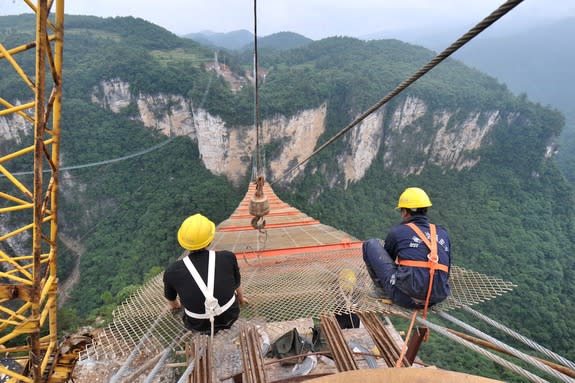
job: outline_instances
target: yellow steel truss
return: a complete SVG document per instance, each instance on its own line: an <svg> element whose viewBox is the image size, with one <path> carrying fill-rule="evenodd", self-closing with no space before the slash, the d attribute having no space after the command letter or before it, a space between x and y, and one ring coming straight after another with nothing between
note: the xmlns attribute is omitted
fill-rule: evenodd
<svg viewBox="0 0 575 383"><path fill-rule="evenodd" d="M57 241L57 207L61 107L64 0L23 0L36 17L35 38L18 46L5 46L0 36L0 63L4 79L6 73L11 74L22 89L11 89L8 97L0 97L0 117L7 125L33 130L31 145L20 148L11 153L0 153L1 190L0 195L0 352L0 376L9 377L6 381L38 382L53 381L54 372L57 366L58 352L56 305L57 284L56 267ZM33 178L10 169L17 167L21 170L27 165L33 168ZM35 51L35 67L30 64ZM20 143L27 139L20 137Z"/></svg>

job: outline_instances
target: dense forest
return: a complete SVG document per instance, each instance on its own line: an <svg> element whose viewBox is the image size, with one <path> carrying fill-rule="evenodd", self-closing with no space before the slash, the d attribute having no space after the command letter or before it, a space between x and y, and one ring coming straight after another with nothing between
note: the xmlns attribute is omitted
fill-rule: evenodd
<svg viewBox="0 0 575 383"><path fill-rule="evenodd" d="M132 94L178 94L201 103L205 109L231 126L253 124L253 91L247 87L234 94L223 78L214 78L205 68L214 51L139 19L68 16L66 20L62 146L64 167L120 157L168 141L162 148L131 160L96 167L67 171L62 174L61 223L63 235L81 243L80 280L59 315L62 329L105 322L115 307L148 278L158 273L181 254L174 233L184 217L199 210L218 223L228 217L244 195L248 179L237 189L227 179L211 174L203 165L197 145L188 137L167 137L135 120L136 105L130 105L117 114L94 103L90 95L101 80L120 78L130 84ZM362 239L384 236L387 229L400 218L394 208L397 196L407 185L425 187L432 199L431 219L446 226L453 239L454 264L514 282L518 286L513 292L481 305L478 309L569 358L575 358L572 342L575 337L573 297L575 293L575 219L573 190L546 151L548 144L561 133L564 118L557 112L529 101L525 96L514 96L503 83L450 59L407 91L407 95L421 97L432 110L494 111L520 116L514 123L502 121L474 154L482 159L473 168L457 171L429 165L419 174L406 175L385 166L382 150L362 180L346 186L331 158L345 146L341 140L311 160L306 172L289 184L281 183L274 187L278 196L311 216ZM261 58L261 65L269 72L260 94L262 119L279 114L288 116L326 102L329 106L324 141L434 56L429 50L394 40L366 41L336 36L286 51L270 49ZM448 343L425 345L422 357L443 367L511 380L515 379L474 355L469 357ZM25 16L1 18L0 34L11 37L31 30L32 20ZM79 255L62 244L58 268L62 281L69 276ZM250 70L249 56L222 51L231 69L239 75ZM14 88L6 66L0 67L0 93L22 99L27 96ZM266 155L273 156L274 145L268 146ZM32 57L21 65L33 65ZM3 142L3 149L15 143ZM390 108L407 96L403 94Z"/></svg>

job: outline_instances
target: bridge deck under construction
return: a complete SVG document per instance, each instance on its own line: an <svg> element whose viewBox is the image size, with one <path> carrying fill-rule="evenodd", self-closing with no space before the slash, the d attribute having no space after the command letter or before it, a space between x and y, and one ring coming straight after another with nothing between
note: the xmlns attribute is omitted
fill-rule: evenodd
<svg viewBox="0 0 575 383"><path fill-rule="evenodd" d="M227 249L235 252L240 262L244 289L252 304L243 311L245 316L260 316L272 321L311 317L317 317L322 313L343 313L358 311L387 312L398 308L369 299L367 294L373 287L364 265L361 253L361 241L344 232L323 224L280 200L269 186L264 185L264 192L270 204L270 213L266 218L265 230L260 231L253 229L250 222L253 217L248 214L249 203L256 188L253 184L236 210L230 217L219 225L212 247L217 250ZM511 290L512 284L490 277L453 266L450 279L453 291L452 296L438 308L445 310L456 307L461 304L472 305L488 300Z"/></svg>
<svg viewBox="0 0 575 383"><path fill-rule="evenodd" d="M255 189L252 184L243 200L230 218L218 224L211 250L230 250L236 253L242 274L242 287L251 304L242 308L241 319L231 329L218 333L214 339L214 349L243 359L250 350L237 348L244 333L252 327L269 335L270 341L294 327L293 321L303 321L302 333L310 330L311 318L330 318L336 315L356 313L364 319L373 314L407 316L405 309L368 298L367 292L373 288L361 256L361 241L344 232L323 224L280 200L269 186L263 186L270 205L264 230L255 230L250 223L253 217L249 215L248 206ZM83 363L94 361L103 362L119 381L134 377L144 360L158 360L169 349L186 348L192 339L200 339L184 329L179 315L168 312L163 294L162 275L158 275L146 284L115 311L113 322L97 334L94 343L82 353L79 372ZM448 310L464 304L471 305L491 299L513 289L511 283L453 266L451 273L452 296L434 310ZM219 377L239 373L248 361L228 363L214 358L212 368ZM402 341L397 335L392 343L381 341L381 352L388 353ZM357 357L344 354L342 364L347 360L352 366ZM374 317L369 317L370 322L378 322ZM80 371L76 381L82 381ZM343 367L331 371L341 371Z"/></svg>

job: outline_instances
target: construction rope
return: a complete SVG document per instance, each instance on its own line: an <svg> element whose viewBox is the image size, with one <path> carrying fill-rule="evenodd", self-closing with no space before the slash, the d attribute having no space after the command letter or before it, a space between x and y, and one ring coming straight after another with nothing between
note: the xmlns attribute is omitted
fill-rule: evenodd
<svg viewBox="0 0 575 383"><path fill-rule="evenodd" d="M109 383L115 383L121 381L122 377L130 367L131 364L139 354L142 349L146 348L146 345L149 338L154 332L163 319L167 311L163 310L157 317L156 319L148 329L148 331L140 338L139 342L125 361L118 371L110 378ZM175 340L180 339L180 337L176 337L171 343L175 342Z"/></svg>
<svg viewBox="0 0 575 383"><path fill-rule="evenodd" d="M396 365L395 367L399 368L403 366L403 361L407 352L408 346L407 346L410 339L413 327L417 318L418 312L418 310L413 310L413 314L412 317L407 334L404 341L399 359L396 361Z"/></svg>
<svg viewBox="0 0 575 383"><path fill-rule="evenodd" d="M573 383L575 382L575 380L553 369L534 358L504 343L456 318L444 312L438 312L437 314L441 317L469 331L479 337L489 341L492 343L505 350L512 355L530 364L544 372L564 382Z"/></svg>
<svg viewBox="0 0 575 383"><path fill-rule="evenodd" d="M444 327L438 325L418 317L418 321L429 328L457 343L458 343L468 348L510 370L528 379L533 382L540 383L544 383L548 381L522 368L507 360L484 349L474 344L451 333Z"/></svg>
<svg viewBox="0 0 575 383"><path fill-rule="evenodd" d="M575 371L575 363L561 356L531 340L504 325L499 323L492 319L466 305L462 305L461 308L465 311L484 321L494 327L502 331L525 344L535 350L540 352L548 357L565 366Z"/></svg>
<svg viewBox="0 0 575 383"><path fill-rule="evenodd" d="M502 5L474 27L443 51L436 56L427 64L414 74L399 85L374 105L364 112L347 126L341 130L312 153L307 157L281 175L269 184L272 185L285 177L298 168L327 147L365 119L424 75L426 74L456 51L523 1L524 0L509 0Z"/></svg>

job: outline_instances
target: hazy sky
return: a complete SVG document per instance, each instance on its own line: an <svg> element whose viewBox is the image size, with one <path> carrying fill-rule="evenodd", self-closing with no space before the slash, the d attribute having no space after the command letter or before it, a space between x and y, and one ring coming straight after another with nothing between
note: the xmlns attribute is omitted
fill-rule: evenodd
<svg viewBox="0 0 575 383"><path fill-rule="evenodd" d="M263 36L282 31L296 32L313 39L318 39L329 36L342 35L359 37L382 32L389 33L391 37L398 32L417 29L435 31L450 28L464 32L502 4L503 0L290 0L258 0L258 35ZM159 25L179 35L206 30L225 32L241 29L253 30L253 0L65 0L65 10L67 14L95 15L104 17L115 16L130 16L139 17ZM528 25L543 21L575 16L575 0L526 0L493 27L502 29ZM29 11L23 0L0 0L0 15L23 13Z"/></svg>

